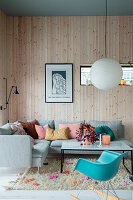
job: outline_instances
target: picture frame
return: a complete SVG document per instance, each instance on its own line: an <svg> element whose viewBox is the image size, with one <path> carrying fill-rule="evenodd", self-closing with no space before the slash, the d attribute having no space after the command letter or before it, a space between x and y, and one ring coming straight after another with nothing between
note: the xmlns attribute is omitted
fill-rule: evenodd
<svg viewBox="0 0 133 200"><path fill-rule="evenodd" d="M89 64L86 64L88 65L80 65L80 85L82 86L91 85L90 74L91 66L93 65Z"/></svg>
<svg viewBox="0 0 133 200"><path fill-rule="evenodd" d="M48 103L73 103L73 64L71 63L46 63L45 66L45 102Z"/></svg>

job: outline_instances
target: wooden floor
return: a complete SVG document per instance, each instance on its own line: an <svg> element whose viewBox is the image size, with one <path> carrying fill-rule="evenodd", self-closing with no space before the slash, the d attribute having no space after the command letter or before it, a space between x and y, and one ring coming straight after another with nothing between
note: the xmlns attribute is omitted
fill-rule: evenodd
<svg viewBox="0 0 133 200"><path fill-rule="evenodd" d="M23 199L32 200L34 199L39 200L68 200L72 199L68 196L71 194L75 195L79 192L77 191L41 191L33 190L35 191L23 190L16 190L18 191L13 190L11 191L5 190L3 186L7 186L9 181L13 180L16 178L16 174L20 172L24 171L24 169L14 169L0 168L0 200L2 199L15 200L19 199L19 200ZM97 200L98 198L96 194L95 193L88 190L82 190L80 196L79 195L80 200ZM118 190L117 193L121 199L122 198L128 200L133 200L133 191Z"/></svg>

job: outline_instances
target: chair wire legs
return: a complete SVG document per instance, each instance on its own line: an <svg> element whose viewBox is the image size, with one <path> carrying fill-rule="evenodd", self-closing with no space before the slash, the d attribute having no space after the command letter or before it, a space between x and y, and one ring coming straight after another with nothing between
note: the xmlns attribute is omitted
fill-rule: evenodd
<svg viewBox="0 0 133 200"><path fill-rule="evenodd" d="M93 188L94 193L95 191L96 185L92 184ZM99 200L100 200L100 195L97 193L96 193ZM100 183L101 183L101 182L100 181ZM103 193L103 190L102 191Z"/></svg>
<svg viewBox="0 0 133 200"><path fill-rule="evenodd" d="M103 193L104 190L102 185L102 181L99 181L102 194L102 199L105 199L104 196L104 191ZM99 194L97 194L100 199L101 199ZM107 196L106 196L106 200L107 200ZM108 193L108 192L107 191L107 193Z"/></svg>
<svg viewBox="0 0 133 200"><path fill-rule="evenodd" d="M107 193L106 200L107 200L109 189L109 182L107 188Z"/></svg>
<svg viewBox="0 0 133 200"><path fill-rule="evenodd" d="M118 199L119 200L119 198L114 189L111 183L111 181L109 181L109 186L110 184L112 191L113 189L113 193Z"/></svg>
<svg viewBox="0 0 133 200"><path fill-rule="evenodd" d="M111 181L106 182L108 183L107 186L107 193L104 193L103 185L102 184L101 185L102 181L99 181L100 185L101 191L100 191L94 188L96 188L96 185L92 184L93 187L89 186L88 187L97 194L97 198L100 200L101 198L105 200L112 199L113 196L111 196L110 197L109 192L115 196L114 199L116 200L120 200L120 199L116 193L111 183ZM77 197L76 197L72 195L70 195L71 198L75 200L79 200L79 198L78 198L83 187L86 181L87 180L84 180L81 186L77 195ZM110 189L113 191L108 190Z"/></svg>
<svg viewBox="0 0 133 200"><path fill-rule="evenodd" d="M71 198L75 200L79 200L79 198L78 198L81 191L84 185L86 180L84 180L81 186L77 195L77 197L76 197L72 195L70 195Z"/></svg>
<svg viewBox="0 0 133 200"><path fill-rule="evenodd" d="M84 180L81 186L77 195L77 199L79 195L86 181L87 180Z"/></svg>
<svg viewBox="0 0 133 200"><path fill-rule="evenodd" d="M104 199L108 200L106 199L112 199L112 198L114 195L114 199L116 200L120 200L120 199L116 193L111 183L111 181L106 182L108 183L107 186L107 191L105 194L103 190L103 186L102 183L101 185L102 181L99 181L99 185L101 189L101 193L99 190L95 189L95 186L92 184L93 187L89 186L88 187L92 190L97 193L98 199L99 199L103 198L102 199L106 200ZM109 195L109 191L112 195L113 194L113 196L111 196ZM101 195L103 197L100 198L100 197ZM111 188L112 191L110 191ZM105 191L105 188L104 189Z"/></svg>
<svg viewBox="0 0 133 200"><path fill-rule="evenodd" d="M113 187L110 180L109 182L108 180L107 192L106 196L106 200L107 200L109 196L109 192L114 195L117 199L118 200L120 199L116 193L114 188ZM102 195L103 193L103 188L102 190ZM111 188L112 192L110 190ZM101 187L102 189L102 186Z"/></svg>

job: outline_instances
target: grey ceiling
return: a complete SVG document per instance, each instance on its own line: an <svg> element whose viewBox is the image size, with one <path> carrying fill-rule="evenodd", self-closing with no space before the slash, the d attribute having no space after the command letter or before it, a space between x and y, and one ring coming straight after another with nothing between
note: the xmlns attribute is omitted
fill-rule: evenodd
<svg viewBox="0 0 133 200"><path fill-rule="evenodd" d="M98 16L105 15L105 10L106 0L0 0L0 9L2 9L7 15L14 16L88 16ZM108 0L108 15L133 15L133 0Z"/></svg>

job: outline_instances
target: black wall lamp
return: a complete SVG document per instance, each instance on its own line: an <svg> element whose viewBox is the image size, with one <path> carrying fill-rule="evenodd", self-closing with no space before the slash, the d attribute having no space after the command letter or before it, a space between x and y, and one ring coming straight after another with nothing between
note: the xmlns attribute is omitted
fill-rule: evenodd
<svg viewBox="0 0 133 200"><path fill-rule="evenodd" d="M7 100L7 78L3 78L5 81L6 79L6 106L4 109L3 106L0 106L0 110L4 110L7 109L7 104L8 106L9 102L12 92L12 90L14 95L15 94L19 94L18 89L17 91L17 86L12 86L10 90L10 92ZM14 92L13 90L14 88L15 88Z"/></svg>

